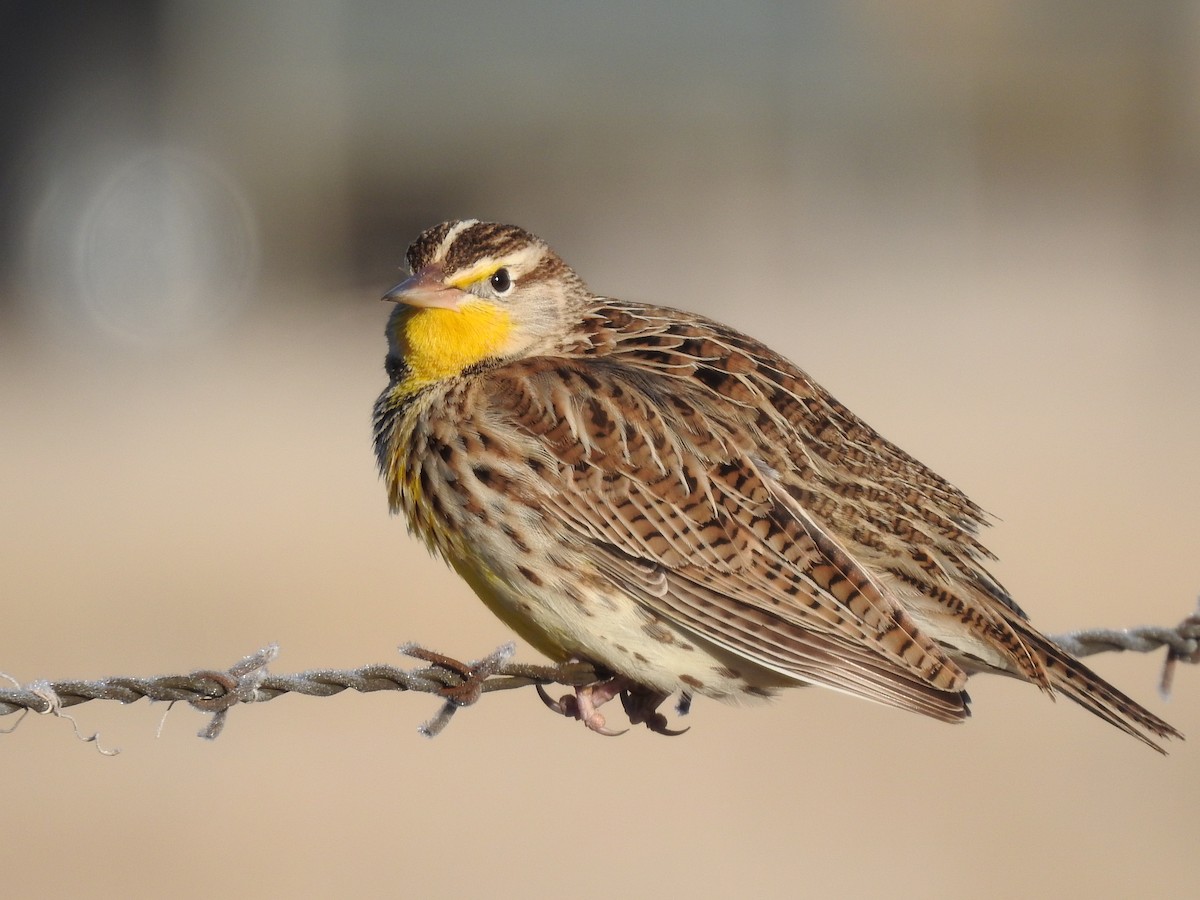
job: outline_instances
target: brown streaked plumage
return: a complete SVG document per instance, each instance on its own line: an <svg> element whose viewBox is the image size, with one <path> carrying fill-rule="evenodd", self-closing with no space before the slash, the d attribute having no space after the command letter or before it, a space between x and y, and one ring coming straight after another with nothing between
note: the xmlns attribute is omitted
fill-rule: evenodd
<svg viewBox="0 0 1200 900"><path fill-rule="evenodd" d="M400 303L388 323L390 383L375 405L375 446L393 510L404 510L411 529L458 571L494 612L548 656L589 660L614 677L551 705L603 732L598 705L620 693L633 721L664 729L655 707L674 691L724 698L769 695L780 687L817 684L952 723L968 715L967 676L980 670L1007 674L1069 697L1117 727L1160 750L1153 737L1179 737L1175 729L1112 687L1041 635L984 566L992 557L977 537L986 515L967 496L867 426L789 361L754 339L694 313L597 297L542 241L513 226L465 221L440 224L424 232L407 252L413 275L386 296Z"/></svg>

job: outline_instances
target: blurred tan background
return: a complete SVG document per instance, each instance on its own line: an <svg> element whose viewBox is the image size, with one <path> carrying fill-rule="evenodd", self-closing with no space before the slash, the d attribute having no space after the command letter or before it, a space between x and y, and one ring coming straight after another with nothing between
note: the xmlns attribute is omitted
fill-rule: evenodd
<svg viewBox="0 0 1200 900"><path fill-rule="evenodd" d="M597 291L698 309L771 341L889 437L962 486L1001 520L987 539L1002 558L995 571L1044 630L1174 623L1191 611L1200 586L1200 13L1196 3L703 2L509 3L0 3L0 669L21 681L221 667L273 640L283 644L277 672L398 660L394 646L410 639L470 659L510 638L460 583L388 518L370 447L369 408L384 383L381 292L397 280L406 245L425 225L463 215L517 222L546 237ZM957 729L815 689L747 710L696 702L687 736L603 739L544 711L530 691L491 697L430 742L415 732L438 704L418 695L283 699L235 713L215 744L196 739L203 717L177 707L155 740L163 707L91 705L74 709L81 730L124 752L106 759L61 721L35 718L1 739L6 896L506 897L953 897L1186 895L1194 891L1200 793L1200 670L1181 669L1172 703L1154 696L1161 657L1094 656L1099 671L1194 737L1163 759L1065 701L1053 704L1024 684L975 679L973 720Z"/></svg>

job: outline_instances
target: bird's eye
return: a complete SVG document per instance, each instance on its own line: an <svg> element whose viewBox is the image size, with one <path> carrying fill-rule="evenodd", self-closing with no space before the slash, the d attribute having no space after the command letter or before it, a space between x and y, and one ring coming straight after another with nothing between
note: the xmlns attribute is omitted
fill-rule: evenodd
<svg viewBox="0 0 1200 900"><path fill-rule="evenodd" d="M492 288L499 294L505 294L512 288L512 281L509 272L506 268L499 268L490 277L489 281Z"/></svg>

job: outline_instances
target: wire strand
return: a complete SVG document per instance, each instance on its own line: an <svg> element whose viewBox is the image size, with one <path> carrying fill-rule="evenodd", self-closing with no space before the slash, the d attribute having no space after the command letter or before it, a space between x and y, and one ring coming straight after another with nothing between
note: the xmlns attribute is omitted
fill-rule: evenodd
<svg viewBox="0 0 1200 900"><path fill-rule="evenodd" d="M511 662L515 647L510 642L480 660L465 663L410 643L400 647L400 652L427 664L410 670L387 664L371 664L352 669L318 669L284 675L271 674L267 666L278 657L279 645L272 644L226 668L152 677L113 677L95 680L39 681L15 688L0 688L0 715L28 712L65 717L64 709L98 699L130 704L144 698L154 701L185 702L211 717L198 735L211 740L220 735L232 707L264 702L289 693L318 697L329 697L350 689L357 692L406 691L437 695L445 701L437 714L421 726L421 732L432 738L443 730L458 709L474 704L485 693L541 685L584 686L608 676L589 664L576 661L553 666ZM1050 636L1061 647L1076 657L1123 651L1146 653L1168 648L1159 687L1164 698L1170 693L1177 663L1200 663L1200 609L1173 628L1152 626L1123 629L1088 629Z"/></svg>

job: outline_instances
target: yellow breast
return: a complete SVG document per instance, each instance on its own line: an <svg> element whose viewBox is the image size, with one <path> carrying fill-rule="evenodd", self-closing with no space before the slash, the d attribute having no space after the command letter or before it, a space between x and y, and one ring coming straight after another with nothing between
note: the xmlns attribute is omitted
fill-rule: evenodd
<svg viewBox="0 0 1200 900"><path fill-rule="evenodd" d="M455 376L470 366L489 358L503 355L512 333L512 320L508 311L499 305L481 300L467 300L456 309L406 307L394 322L396 340L410 373L402 387L407 394L434 382Z"/></svg>

